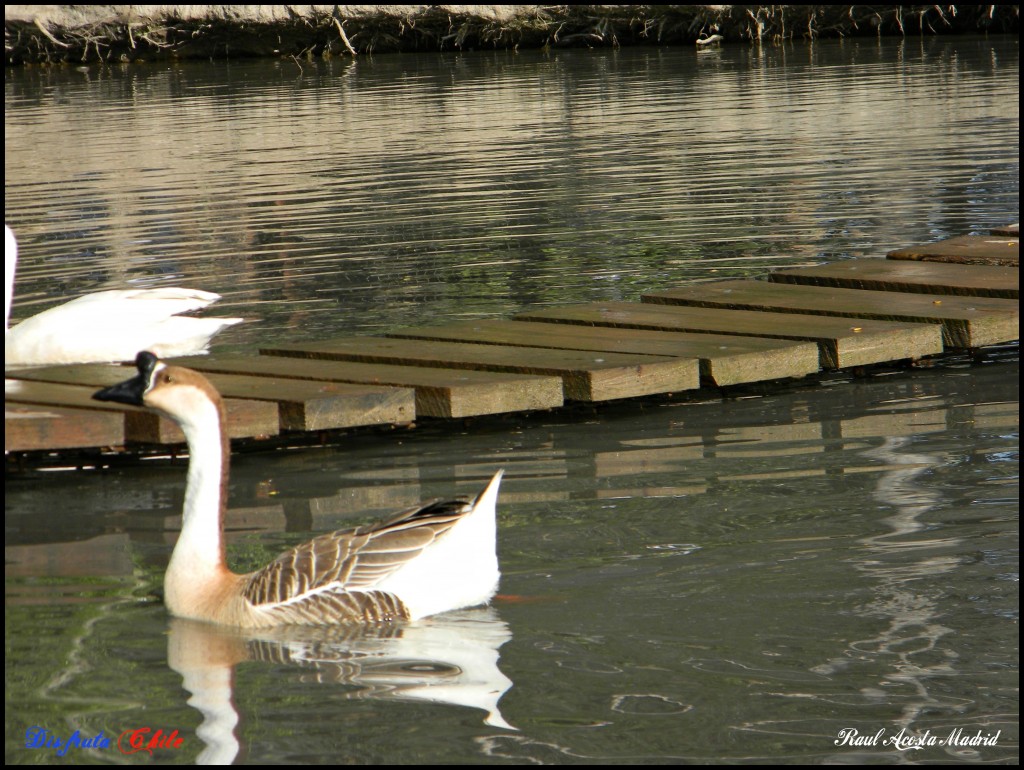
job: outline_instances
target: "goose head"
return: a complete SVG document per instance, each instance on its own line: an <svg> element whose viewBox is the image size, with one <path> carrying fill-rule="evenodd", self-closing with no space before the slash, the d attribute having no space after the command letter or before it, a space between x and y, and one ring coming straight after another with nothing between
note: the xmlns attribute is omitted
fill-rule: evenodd
<svg viewBox="0 0 1024 770"><path fill-rule="evenodd" d="M164 364L150 351L140 351L136 357L137 376L97 392L92 397L101 401L109 401L149 408L161 413L181 425L188 438L190 426L202 424L219 425L221 412L221 397L211 383L202 375L190 369Z"/></svg>

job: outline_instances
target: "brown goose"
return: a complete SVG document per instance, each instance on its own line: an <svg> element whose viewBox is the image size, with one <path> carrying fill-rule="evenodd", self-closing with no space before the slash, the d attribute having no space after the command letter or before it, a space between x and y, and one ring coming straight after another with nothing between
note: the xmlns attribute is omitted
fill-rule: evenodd
<svg viewBox="0 0 1024 770"><path fill-rule="evenodd" d="M165 601L172 615L246 628L262 628L284 624L324 624L413 620L446 611L486 603L494 595L499 577L496 549L496 500L502 472L498 472L473 501L440 501L405 511L385 522L323 535L287 551L264 568L241 576L230 571L226 562L223 529L230 452L220 395L205 377L189 369L164 364L145 350L137 355L138 376L95 393L94 398L148 407L179 423L185 435L190 453L182 528L165 576Z"/></svg>

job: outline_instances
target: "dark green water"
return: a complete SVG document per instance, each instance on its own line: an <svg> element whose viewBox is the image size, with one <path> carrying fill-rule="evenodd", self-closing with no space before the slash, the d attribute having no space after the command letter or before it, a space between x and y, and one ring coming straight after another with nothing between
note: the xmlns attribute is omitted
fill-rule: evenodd
<svg viewBox="0 0 1024 770"><path fill-rule="evenodd" d="M98 470L6 474L6 762L621 763L1015 762L1018 752L1018 366L1013 349L985 362L735 391L704 401L661 399L521 417L420 425L413 431L359 435L340 446L235 457L228 528L232 566L248 569L313 533L373 519L428 497L472 493L496 467L507 468L500 509L501 598L488 610L454 614L390 634L284 635L255 640L172 622L153 598L178 528L185 462L157 460ZM645 290L862 255L1015 221L1019 210L1018 41L947 38L696 52L686 49L362 58L298 71L290 61L5 73L5 217L22 241L14 319L82 292L133 285L190 285L224 293L223 313L253 319L219 339L221 349L478 317L503 317L530 305L638 297ZM181 746L125 755L116 738L138 728L179 732ZM25 748L33 726L57 738L107 736L112 745L94 750ZM989 745L950 745L954 731L994 738ZM836 745L845 729L877 739L876 745ZM923 749L892 745L898 736L925 736Z"/></svg>

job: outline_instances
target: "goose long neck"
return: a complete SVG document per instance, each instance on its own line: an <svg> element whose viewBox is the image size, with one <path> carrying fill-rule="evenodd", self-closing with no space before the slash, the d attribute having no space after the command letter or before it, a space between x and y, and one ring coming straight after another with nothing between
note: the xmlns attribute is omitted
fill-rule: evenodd
<svg viewBox="0 0 1024 770"><path fill-rule="evenodd" d="M194 411L187 420L178 421L186 437L190 456L184 505L182 531L174 551L168 573L186 570L194 579L227 569L223 529L228 487L230 448L226 433L223 412L219 398L215 400L204 400L202 408Z"/></svg>

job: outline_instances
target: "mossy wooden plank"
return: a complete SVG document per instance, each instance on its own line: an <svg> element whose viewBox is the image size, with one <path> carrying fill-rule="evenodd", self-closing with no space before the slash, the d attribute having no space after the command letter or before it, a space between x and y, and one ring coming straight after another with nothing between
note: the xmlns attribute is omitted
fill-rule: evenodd
<svg viewBox="0 0 1024 770"><path fill-rule="evenodd" d="M1019 303L1014 300L984 297L962 297L781 284L762 281L735 280L705 283L644 295L643 302L786 313L805 314L805 324L817 324L814 315L878 320L941 324L946 348L970 348L1011 341L1019 338Z"/></svg>
<svg viewBox="0 0 1024 770"><path fill-rule="evenodd" d="M126 442L177 444L184 442L184 436L175 423L148 410L111 402L102 402L91 399L96 387L12 379L18 372L7 372L8 377L5 397L8 402L14 403L70 407L123 414L124 421L124 437ZM279 431L277 409L273 403L239 399L224 399L228 435L232 438L246 438L276 435Z"/></svg>
<svg viewBox="0 0 1024 770"><path fill-rule="evenodd" d="M274 402L278 409L280 430L313 431L371 425L409 423L415 418L414 390L408 388L397 388L369 385L323 382L255 376L208 373L209 379L225 398ZM20 370L16 373L19 378L37 381L104 387L125 380L135 370L116 365L97 364L93 365L59 366Z"/></svg>
<svg viewBox="0 0 1024 770"><path fill-rule="evenodd" d="M413 422L415 418L415 391L410 388L377 388L347 393L343 398L330 394L331 390L343 388L343 384L324 384L325 392L322 397L299 400L278 400L282 430L313 431L361 426L405 424Z"/></svg>
<svg viewBox="0 0 1024 770"><path fill-rule="evenodd" d="M386 364L440 367L525 374L557 375L562 378L565 399L592 402L687 390L699 387L699 365L696 360L631 354L606 353L422 340L409 340L379 337L347 338L281 345L260 352L276 355L355 361Z"/></svg>
<svg viewBox="0 0 1024 770"><path fill-rule="evenodd" d="M415 420L415 392L409 388L251 376L209 373L211 381L223 395L272 402L278 404L281 429L285 430L312 431L387 424L405 424Z"/></svg>
<svg viewBox="0 0 1024 770"><path fill-rule="evenodd" d="M591 325L749 336L777 339L811 340L818 343L821 367L829 369L853 367L904 359L914 359L941 353L943 349L941 327L929 324L906 324L867 320L850 321L838 318L801 316L790 314L667 305L618 302L599 302L580 305L530 310L518 315L520 319Z"/></svg>
<svg viewBox="0 0 1024 770"><path fill-rule="evenodd" d="M443 326L405 329L387 335L394 337L470 342L490 344L650 355L698 359L702 379L708 384L722 386L763 380L804 376L819 370L818 348L815 343L707 334L692 334L651 330L573 325L515 320L483 320L456 323Z"/></svg>
<svg viewBox="0 0 1024 770"><path fill-rule="evenodd" d="M990 235L1012 237L1016 238L1019 237L1019 222L1010 224L990 229Z"/></svg>
<svg viewBox="0 0 1024 770"><path fill-rule="evenodd" d="M1019 266L1019 238L1006 236L976 236L969 235L955 237L932 243L911 246L888 252L887 258L897 260L916 260L973 264L1000 265L1014 267Z"/></svg>
<svg viewBox="0 0 1024 770"><path fill-rule="evenodd" d="M949 295L993 297L1008 299L1019 299L1019 272L1017 268L985 265L965 265L948 263L882 259L856 259L818 266L783 270L771 273L768 277L771 282L872 290Z"/></svg>
<svg viewBox="0 0 1024 770"><path fill-rule="evenodd" d="M5 404L5 452L42 451L123 445L125 441L125 422L123 414L116 412L11 403Z"/></svg>
<svg viewBox="0 0 1024 770"><path fill-rule="evenodd" d="M362 383L413 388L415 392L416 414L420 416L451 418L549 409L563 405L561 378L551 376L530 376L420 367L395 366L262 355L257 357L231 356L197 356L176 361L205 373L214 372L234 373L321 381Z"/></svg>

